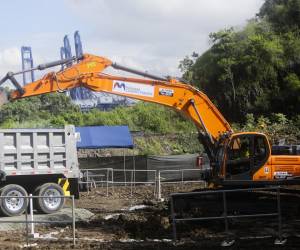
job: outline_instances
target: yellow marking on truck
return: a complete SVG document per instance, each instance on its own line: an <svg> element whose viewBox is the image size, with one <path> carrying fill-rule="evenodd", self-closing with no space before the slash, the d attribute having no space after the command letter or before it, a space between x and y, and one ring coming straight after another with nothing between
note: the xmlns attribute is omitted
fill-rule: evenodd
<svg viewBox="0 0 300 250"><path fill-rule="evenodd" d="M68 180L69 179L63 178L59 178L58 181L58 183L62 188L64 192L65 197L66 196L70 196L70 184Z"/></svg>

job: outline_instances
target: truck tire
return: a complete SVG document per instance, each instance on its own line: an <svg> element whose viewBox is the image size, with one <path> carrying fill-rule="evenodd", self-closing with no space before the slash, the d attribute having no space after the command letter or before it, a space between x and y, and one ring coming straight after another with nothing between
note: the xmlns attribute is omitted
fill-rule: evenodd
<svg viewBox="0 0 300 250"><path fill-rule="evenodd" d="M1 198L0 201L0 209L2 214L6 216L14 216L23 214L27 208L28 204L28 199L24 198L25 197L21 198L11 197L13 198ZM0 190L0 195L3 196L28 196L28 195L26 191L22 186L14 184L10 184L5 186Z"/></svg>
<svg viewBox="0 0 300 250"><path fill-rule="evenodd" d="M64 196L64 192L63 190L58 184L54 183L46 183L36 188L35 192L34 190L34 195L37 196L45 196L45 198L35 198L34 202L34 206L37 210L37 211L42 213L49 214L54 213L58 211L63 207L65 202L65 198L56 198L52 196Z"/></svg>

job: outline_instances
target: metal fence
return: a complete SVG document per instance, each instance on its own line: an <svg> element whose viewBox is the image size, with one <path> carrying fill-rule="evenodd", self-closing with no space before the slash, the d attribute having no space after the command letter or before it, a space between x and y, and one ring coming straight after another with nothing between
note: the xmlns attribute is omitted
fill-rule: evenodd
<svg viewBox="0 0 300 250"><path fill-rule="evenodd" d="M0 224L3 223L21 223L25 224L26 236L26 245L29 246L29 243L30 235L33 236L35 235L35 230L34 225L37 224L72 224L72 235L73 245L75 246L76 242L75 233L75 207L74 196L51 196L51 198L59 198L70 199L71 201L71 210L72 216L71 220L34 220L33 205L33 199L44 198L46 197L44 196L32 196L31 194L28 196L0 196L0 199L5 198L3 199L10 198L8 199L15 198L19 198L17 199L23 198L27 200L26 204L27 203L29 199L29 214L27 208L25 211L25 219L23 220L16 220L10 219L0 220ZM29 224L30 226L30 232L29 229Z"/></svg>
<svg viewBox="0 0 300 250"><path fill-rule="evenodd" d="M154 187L153 193L155 196L156 188L156 170L147 170L121 169L113 169L112 172L113 176L111 184L112 186L117 185L121 185L130 187L131 196L133 194L133 190L136 186L140 184L145 185L153 185ZM144 178L138 178L138 175L142 176ZM145 179L143 180L136 180L138 179ZM119 175L117 174L120 173Z"/></svg>
<svg viewBox="0 0 300 250"><path fill-rule="evenodd" d="M90 189L94 187L106 187L106 196L109 196L109 190L114 191L114 186L125 186L130 187L131 196L135 187L140 184L149 185L154 185L154 190L153 192L155 196L156 188L156 170L145 170L123 169L103 168L101 169L85 169L81 170L83 173L84 178L80 182L80 184L83 184L89 193ZM145 181L137 180L139 175L144 175Z"/></svg>
<svg viewBox="0 0 300 250"><path fill-rule="evenodd" d="M205 187L205 182L202 178L202 173L205 171L201 169L179 169L157 170L147 170L125 169L101 168L94 169L82 169L84 179L79 182L83 184L88 192L91 188L100 187L106 187L106 196L110 195L109 194L109 190L114 191L114 186L125 186L130 187L130 192L132 196L133 192L137 185L153 185L153 192L154 196L158 199L162 199L162 186L166 184L181 184L183 188L185 183L203 183ZM186 173L193 173L192 177ZM169 175L173 175L172 179Z"/></svg>
<svg viewBox="0 0 300 250"><path fill-rule="evenodd" d="M270 188L251 188L245 189L223 190L219 190L205 191L185 193L177 193L171 194L170 198L171 214L172 221L173 239L175 242L177 239L177 233L176 224L181 222L198 221L220 220L224 220L224 226L225 234L229 237L229 224L228 220L235 218L243 218L266 217L273 217L277 216L278 224L278 239L276 239L275 244L284 244L286 240L283 239L282 232L282 219L281 210L280 191L280 187L272 187ZM250 192L253 191L276 191L277 211L272 213L243 214L235 215L228 214L227 197L227 193L244 192ZM214 195L222 194L223 212L221 215L217 216L202 217L188 218L190 217L177 218L175 209L174 200L179 198L183 198L207 195L208 194L216 194ZM233 245L234 240L229 241L227 240L222 243L223 246Z"/></svg>
<svg viewBox="0 0 300 250"><path fill-rule="evenodd" d="M158 170L157 173L157 180L158 182L157 187L158 191L157 192L157 199L162 199L162 185L167 184L181 184L181 188L182 187L187 183L202 183L204 188L205 186L206 188L206 181L203 180L203 176L202 175L205 171L201 169L170 169L166 170ZM188 172L193 173L193 177L185 175L187 174L185 173L190 173ZM172 174L172 178L171 178L167 175Z"/></svg>
<svg viewBox="0 0 300 250"><path fill-rule="evenodd" d="M87 169L81 170L83 174L83 178L79 181L79 184L84 186L87 192L89 192L93 187L95 188L99 186L104 187L105 185L106 189L106 194L108 197L109 189L109 184L113 182L113 173L112 168L100 168L98 169Z"/></svg>

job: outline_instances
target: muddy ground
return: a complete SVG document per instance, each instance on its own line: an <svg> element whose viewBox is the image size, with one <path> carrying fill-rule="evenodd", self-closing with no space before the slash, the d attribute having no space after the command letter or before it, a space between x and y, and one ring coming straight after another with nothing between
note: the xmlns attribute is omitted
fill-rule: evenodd
<svg viewBox="0 0 300 250"><path fill-rule="evenodd" d="M136 250L159 249L221 249L220 244L226 239L236 239L235 244L227 249L300 249L300 198L288 195L282 197L283 223L282 233L288 240L284 246L275 246L273 241L277 238L278 226L276 217L253 219L230 219L229 223L230 235L224 235L224 222L219 220L197 223L182 223L177 226L178 240L175 244L172 240L172 226L170 222L170 215L168 202L157 202L154 198L153 187L137 186L132 195L129 187L115 187L114 191L110 188L108 198L104 188L93 189L89 194L82 192L80 200L76 201L76 207L85 208L94 213L90 221L84 221L76 223L76 246L72 246L72 229L70 225L39 226L36 231L40 233L40 239L31 239L27 248L24 230L9 232L0 232L0 249L18 249L22 248L33 249L101 249L105 250L116 249ZM262 194L236 195L228 198L229 202L228 212L233 214L257 212L276 211L276 201L273 194ZM219 215L223 204L209 196L200 200L192 199L183 203L178 200L177 216L186 216L186 211L191 210L194 216ZM162 188L165 196L170 192L183 191L181 185ZM198 187L198 185L185 185L185 191L192 190ZM201 209L196 208L200 204Z"/></svg>

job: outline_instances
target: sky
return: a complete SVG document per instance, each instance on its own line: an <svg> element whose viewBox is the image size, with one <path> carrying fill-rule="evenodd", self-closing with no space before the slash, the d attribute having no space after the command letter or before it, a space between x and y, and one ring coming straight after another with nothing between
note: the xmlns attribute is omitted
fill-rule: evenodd
<svg viewBox="0 0 300 250"><path fill-rule="evenodd" d="M74 51L73 34L77 29L80 33L84 52L106 57L120 64L161 75L181 76L178 67L180 60L194 51L201 54L210 47L208 34L212 32L216 32L222 29L232 27L240 28L258 12L264 0L28 0L24 1L16 0L2 0L0 4L1 13L0 20L1 37L0 42L0 77L9 71L16 71L21 69L21 59L20 50L21 46L32 46L34 65L59 59L59 50L62 45L64 35L68 34Z"/></svg>

